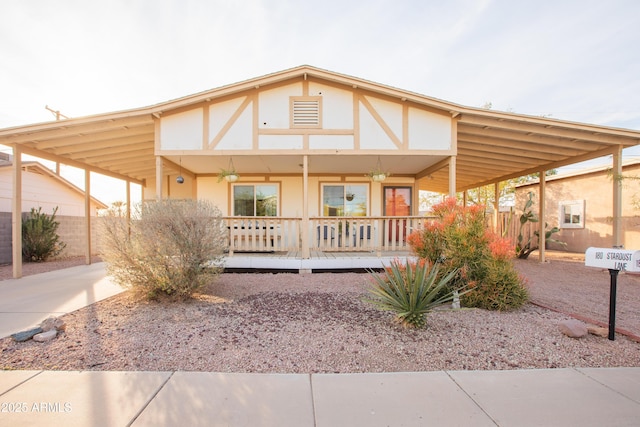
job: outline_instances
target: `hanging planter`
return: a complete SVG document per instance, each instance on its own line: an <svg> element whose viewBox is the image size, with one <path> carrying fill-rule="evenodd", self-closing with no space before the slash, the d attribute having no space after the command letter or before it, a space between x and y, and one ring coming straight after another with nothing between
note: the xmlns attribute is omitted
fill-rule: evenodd
<svg viewBox="0 0 640 427"><path fill-rule="evenodd" d="M387 174L384 172L377 171L375 172L371 172L367 175L375 182L382 182L387 178Z"/></svg>
<svg viewBox="0 0 640 427"><path fill-rule="evenodd" d="M220 173L218 175L218 182L225 180L230 183L235 182L239 179L239 177L238 173L234 170L226 170L222 169Z"/></svg>
<svg viewBox="0 0 640 427"><path fill-rule="evenodd" d="M227 169L221 169L220 173L218 175L218 182L225 180L230 183L236 182L239 178L239 174L236 171L231 158L230 157L229 168Z"/></svg>
<svg viewBox="0 0 640 427"><path fill-rule="evenodd" d="M391 174L383 170L381 164L380 158L378 156L377 166L366 175L364 176L368 176L372 181L377 182L383 182L387 177L391 176Z"/></svg>

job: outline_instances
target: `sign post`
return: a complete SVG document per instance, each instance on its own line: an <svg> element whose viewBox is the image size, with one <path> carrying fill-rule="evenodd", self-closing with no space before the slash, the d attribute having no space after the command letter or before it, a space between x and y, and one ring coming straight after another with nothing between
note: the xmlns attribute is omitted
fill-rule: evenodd
<svg viewBox="0 0 640 427"><path fill-rule="evenodd" d="M604 268L609 269L610 279L609 325L608 340L615 340L615 316L616 306L617 278L619 271L640 272L640 251L589 247L585 254L585 266Z"/></svg>

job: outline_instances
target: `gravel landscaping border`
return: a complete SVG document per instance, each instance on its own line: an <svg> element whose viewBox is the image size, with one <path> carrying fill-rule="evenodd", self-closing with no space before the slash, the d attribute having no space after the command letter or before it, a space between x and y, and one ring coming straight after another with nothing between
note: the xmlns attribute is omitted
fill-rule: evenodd
<svg viewBox="0 0 640 427"><path fill-rule="evenodd" d="M614 341L592 335L579 339L569 338L558 331L558 323L571 317L530 303L518 311L501 313L475 309L451 310L445 307L429 314L425 330L407 330L394 323L391 314L379 311L363 301L370 278L367 273L339 273L281 274L225 274L204 293L187 302L149 302L137 300L128 292L63 316L67 329L53 341L16 343L10 338L0 340L0 369L119 370L308 373L331 372L390 372L409 371L640 366L640 344L619 334ZM533 301L564 312L581 313L587 318L606 321L608 306L608 272L588 268L575 260L553 260L545 265L531 259L515 261L516 268L527 278ZM640 276L620 275L618 286L618 324L625 329L640 333Z"/></svg>

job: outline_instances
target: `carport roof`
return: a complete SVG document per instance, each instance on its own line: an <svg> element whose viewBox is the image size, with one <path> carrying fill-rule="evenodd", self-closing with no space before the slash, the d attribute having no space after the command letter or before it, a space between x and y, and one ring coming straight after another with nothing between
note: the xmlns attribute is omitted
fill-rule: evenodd
<svg viewBox="0 0 640 427"><path fill-rule="evenodd" d="M611 154L620 149L640 144L640 131L608 127L462 106L408 91L305 65L147 107L37 124L0 129L0 144L19 147L23 153L83 168L106 175L143 184L146 179L155 176L155 146L156 118L167 112L205 103L245 91L275 85L287 80L306 78L321 80L419 105L451 115L457 122L456 183L459 191L531 173L558 167ZM417 174L421 189L447 193L449 187L448 158L444 158ZM393 174L407 174L401 170L389 170ZM167 162L169 169L175 169L177 165Z"/></svg>

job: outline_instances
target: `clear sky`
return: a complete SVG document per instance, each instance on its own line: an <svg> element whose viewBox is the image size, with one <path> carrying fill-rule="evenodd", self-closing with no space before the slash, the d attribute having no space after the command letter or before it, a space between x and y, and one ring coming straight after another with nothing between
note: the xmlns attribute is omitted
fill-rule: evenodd
<svg viewBox="0 0 640 427"><path fill-rule="evenodd" d="M76 0L0 0L0 128L53 120L53 114L45 109L45 105L74 117L146 106L247 79L305 64L393 86L464 105L479 107L490 102L493 109L640 130L640 1L636 0L340 0L307 1L303 0ZM640 150L625 151L626 156L640 155Z"/></svg>

